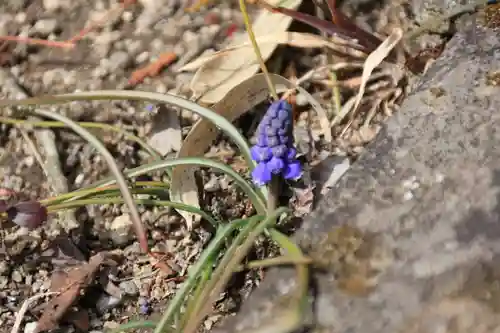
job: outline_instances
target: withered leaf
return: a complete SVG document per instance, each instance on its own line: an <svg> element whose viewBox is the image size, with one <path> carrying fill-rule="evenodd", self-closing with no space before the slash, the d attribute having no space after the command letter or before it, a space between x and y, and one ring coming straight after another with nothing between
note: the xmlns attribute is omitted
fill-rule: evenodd
<svg viewBox="0 0 500 333"><path fill-rule="evenodd" d="M102 252L90 258L89 262L77 267L72 268L67 272L59 272L53 275L51 290L52 291L61 293L42 308L43 313L34 332L37 333L51 330L57 327L59 322L77 299L79 298L81 291L91 284L95 275L106 258L106 253Z"/></svg>

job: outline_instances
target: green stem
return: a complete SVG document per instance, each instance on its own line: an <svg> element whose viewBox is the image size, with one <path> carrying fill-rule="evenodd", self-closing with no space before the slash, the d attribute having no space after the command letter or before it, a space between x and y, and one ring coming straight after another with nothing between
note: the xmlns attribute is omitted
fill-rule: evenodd
<svg viewBox="0 0 500 333"><path fill-rule="evenodd" d="M175 95L140 91L118 90L97 90L99 91L82 92L78 92L66 94L29 98L20 100L8 99L0 100L0 107L8 107L24 105L36 105L59 104L82 100L86 101L101 100L135 100L139 101L163 103L176 106L188 110L212 121L231 138L238 147L248 164L253 169L255 164L251 157L250 150L246 141L236 128L224 117L207 108L201 106L191 101ZM45 117L45 114L39 113L39 115ZM38 113L35 109L33 113Z"/></svg>
<svg viewBox="0 0 500 333"><path fill-rule="evenodd" d="M117 185L105 185L107 186L95 187L87 189L83 189L61 194L56 196L40 200L38 201L45 206L49 206L57 204L63 202L76 196L80 199L88 196L95 195L99 195L109 193L113 193L120 190ZM168 189L168 184L163 182L157 181L138 181L133 183L133 186L141 187L145 187L152 190L163 190ZM134 189L130 189L135 194Z"/></svg>
<svg viewBox="0 0 500 333"><path fill-rule="evenodd" d="M238 235L231 246L226 252L201 296L202 303L193 312L193 319L189 321L183 332L187 333L191 333L195 332L198 326L209 312L214 302L219 296L229 280L236 267L247 254L257 237L267 228L274 224L278 216L286 212L289 209L281 207L276 210L267 216L265 220L255 225L250 225ZM154 333L160 333L159 331Z"/></svg>
<svg viewBox="0 0 500 333"><path fill-rule="evenodd" d="M268 186L268 195L267 206L267 210L269 213L275 210L279 205L279 195L281 188L281 179L277 176L273 175L270 182Z"/></svg>
<svg viewBox="0 0 500 333"><path fill-rule="evenodd" d="M286 265L310 264L314 261L310 258L306 257L305 256L301 258L292 257L288 255L278 257L270 258L261 260L251 261L243 265L238 266L235 272L239 272L251 269L271 267L271 266Z"/></svg>
<svg viewBox="0 0 500 333"><path fill-rule="evenodd" d="M144 328L148 328L152 329L156 327L157 323L152 321L132 321L134 322L129 322L125 324L120 325L119 327L111 331L110 333L121 333L127 330L137 329Z"/></svg>
<svg viewBox="0 0 500 333"><path fill-rule="evenodd" d="M276 101L279 99L274 85L270 77L259 47L257 42L255 36L249 16L246 7L245 0L239 0L240 10L241 10L249 38L253 47L253 49L258 61L261 69L266 79L269 91L274 100ZM268 213L273 212L278 206L279 201L280 181L279 177L272 177L271 181L268 188L268 194L267 209Z"/></svg>
<svg viewBox="0 0 500 333"><path fill-rule="evenodd" d="M266 66L264 61L259 47L257 43L250 19L246 7L245 0L239 0L240 9L242 13L247 32L255 53L261 69L265 76L268 86L270 93L274 100L278 100L279 99L274 85L273 84Z"/></svg>
<svg viewBox="0 0 500 333"><path fill-rule="evenodd" d="M133 198L134 202L137 204L149 205L166 206L181 210L184 210L194 214L197 214L201 216L215 227L217 227L220 223L203 211L190 205L174 202L162 200L146 199L139 199ZM113 198L104 198L84 199L67 202L47 207L48 212L52 213L53 212L66 209L72 209L88 205L118 204L124 203L124 199L120 197L115 197Z"/></svg>
<svg viewBox="0 0 500 333"><path fill-rule="evenodd" d="M230 167L226 165L216 161L204 158L190 157L157 161L131 169L124 171L124 175L128 178L136 177L151 172L181 165L194 165L208 167L217 169L230 176L241 189L246 193L259 214L263 214L266 210L264 201L263 199L246 180ZM102 180L92 185L93 188L89 188L84 190L91 190L98 186L108 186L116 183L116 180L112 178L107 178L109 179ZM76 192L72 192L72 197L68 200L75 200L80 198L80 194L77 190Z"/></svg>
<svg viewBox="0 0 500 333"><path fill-rule="evenodd" d="M180 321L179 320L178 332L182 332L181 330L186 324L189 319L190 319L195 308L200 299L201 293L206 283L209 281L213 271L213 263L211 266L209 263L204 271L203 271L195 289L192 296L186 305L186 309Z"/></svg>
<svg viewBox="0 0 500 333"><path fill-rule="evenodd" d="M273 319L256 328L249 330L242 331L241 333L263 333L267 332L280 333L289 333L298 331L304 324L304 317L306 308L308 304L309 276L308 268L306 263L300 263L300 261L305 259L300 248L285 235L273 228L269 228L267 232L275 242L279 244L286 251L288 256L297 260L296 266L297 278L296 280L297 284L290 298L287 298L288 307L281 312L273 313Z"/></svg>
<svg viewBox="0 0 500 333"><path fill-rule="evenodd" d="M106 130L111 131L118 133L122 135L126 138L130 140L135 142L145 150L146 152L157 160L162 159L162 156L153 148L144 141L138 137L116 126L111 125L103 123L87 122L75 122L79 125L84 128L90 128ZM61 122L57 121L36 121L4 117L0 117L0 123L10 124L12 125L29 127L31 126L45 128L67 128L67 125Z"/></svg>
<svg viewBox="0 0 500 333"><path fill-rule="evenodd" d="M185 301L188 294L194 287L198 278L206 268L208 265L212 264L212 258L217 255L221 247L222 247L233 232L235 230L243 226L252 225L262 219L262 216L254 216L249 219L245 219L233 221L226 225L221 226L207 248L203 251L200 257L189 271L188 279L183 283L181 287L176 293L174 297L170 302L167 309L155 329L154 333L165 333L169 327L173 324L174 317L182 305Z"/></svg>

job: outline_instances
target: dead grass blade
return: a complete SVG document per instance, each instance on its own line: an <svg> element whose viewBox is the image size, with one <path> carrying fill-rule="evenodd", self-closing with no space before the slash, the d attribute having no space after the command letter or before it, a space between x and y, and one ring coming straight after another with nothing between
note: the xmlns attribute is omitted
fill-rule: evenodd
<svg viewBox="0 0 500 333"><path fill-rule="evenodd" d="M346 44L341 44L331 41L320 36L308 33L280 31L256 37L256 40L260 46L271 43L284 44L299 48L318 48L327 47L333 50L338 50L339 46L343 46ZM204 65L221 57L226 56L231 53L243 49L247 52L251 52L252 46L250 42L247 42L231 46L217 52L202 56L185 65L178 69L178 71L190 71L198 69Z"/></svg>
<svg viewBox="0 0 500 333"><path fill-rule="evenodd" d="M351 123L354 117L364 95L367 84L373 72L390 53L395 46L399 43L403 35L402 29L398 28L393 30L390 36L385 39L383 43L378 46L367 58L364 63L360 86L356 98L348 100L344 105L340 113L332 120L331 126L334 126L340 123L347 114L350 114ZM345 132L346 128L342 131Z"/></svg>
<svg viewBox="0 0 500 333"><path fill-rule="evenodd" d="M223 61L216 61L211 64L218 63L204 72L204 75L197 75L199 83L195 90L196 92L205 91L205 94L195 94L200 97L199 102L209 105L216 103L222 99L232 88L256 74L259 69L259 65L256 61L255 55L252 48L246 48L241 51L235 51L230 53L223 57ZM286 31L291 23L293 18L281 15L277 15L266 10L260 10L253 22L253 29L256 39L269 34L269 27L272 26L274 31ZM279 44L270 40L270 42L259 46L264 62L270 57ZM245 34L234 35L229 47L249 42L249 37ZM297 8L303 0L287 0L286 6L293 9ZM278 4L282 0L272 0L271 3Z"/></svg>
<svg viewBox="0 0 500 333"><path fill-rule="evenodd" d="M17 312L15 322L10 333L18 333L23 319L25 314L28 310L30 304L41 298L57 294L57 292L46 292L48 293L44 293L35 295L24 301L19 311Z"/></svg>
<svg viewBox="0 0 500 333"><path fill-rule="evenodd" d="M403 36L403 32L401 28L397 28L393 30L390 36L385 39L383 43L378 46L367 58L364 63L362 75L362 79L361 83L351 115L353 117L360 103L364 93L366 85L374 69L381 64L384 59L389 55L392 50L399 42Z"/></svg>

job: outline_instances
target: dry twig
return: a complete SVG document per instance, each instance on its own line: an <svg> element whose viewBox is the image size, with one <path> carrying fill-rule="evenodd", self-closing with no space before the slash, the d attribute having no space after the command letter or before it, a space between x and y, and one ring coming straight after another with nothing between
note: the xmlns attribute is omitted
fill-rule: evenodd
<svg viewBox="0 0 500 333"><path fill-rule="evenodd" d="M46 293L38 294L31 297L25 300L19 311L17 312L15 322L10 333L18 333L19 330L24 316L28 309L31 304L40 298L52 295L59 294L56 292L48 292Z"/></svg>

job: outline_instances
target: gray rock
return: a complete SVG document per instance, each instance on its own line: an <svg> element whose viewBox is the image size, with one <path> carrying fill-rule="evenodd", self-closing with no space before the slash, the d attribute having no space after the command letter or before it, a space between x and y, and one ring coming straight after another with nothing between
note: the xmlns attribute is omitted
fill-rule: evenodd
<svg viewBox="0 0 500 333"><path fill-rule="evenodd" d="M498 285L500 261L500 141L500 88L490 77L498 75L500 59L500 36L497 31L469 26L450 41L441 57L430 68L403 104L400 111L391 118L365 152L327 195L317 209L306 221L295 239L324 271L314 273L315 300L305 313L312 313L309 332L363 333L432 332L475 333L500 331L500 320L498 316L500 297ZM293 268L276 268L267 273L265 279L242 307L239 314L226 320L215 332L278 332L283 327L275 320L284 314L290 315L281 323L289 323L295 317L287 311L298 282ZM409 190L412 195L410 200L406 194Z"/></svg>
<svg viewBox="0 0 500 333"><path fill-rule="evenodd" d="M415 19L417 23L422 23L428 20L451 13L453 11L458 9L463 6L468 5L474 4L480 2L477 0L412 0L411 5L412 9L415 14ZM449 22L445 22L439 26L435 28L435 32L446 32L449 28Z"/></svg>

